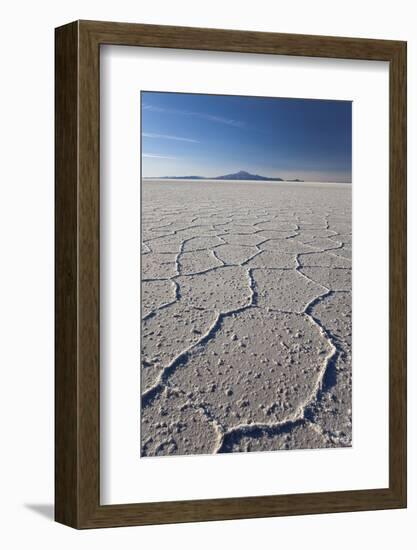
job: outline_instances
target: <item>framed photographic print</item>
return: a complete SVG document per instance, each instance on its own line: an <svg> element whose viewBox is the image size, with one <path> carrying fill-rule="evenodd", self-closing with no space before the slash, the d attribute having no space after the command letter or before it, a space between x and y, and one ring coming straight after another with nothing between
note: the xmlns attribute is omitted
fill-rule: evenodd
<svg viewBox="0 0 417 550"><path fill-rule="evenodd" d="M405 42L80 21L56 29L56 521L78 528L87 528L399 508L406 507L406 46Z"/></svg>

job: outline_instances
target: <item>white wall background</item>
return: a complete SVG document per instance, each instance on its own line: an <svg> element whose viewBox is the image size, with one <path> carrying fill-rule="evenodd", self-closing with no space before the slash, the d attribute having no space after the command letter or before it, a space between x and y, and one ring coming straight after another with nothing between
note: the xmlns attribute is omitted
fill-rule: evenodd
<svg viewBox="0 0 417 550"><path fill-rule="evenodd" d="M417 160L415 154L417 146L417 20L413 2L405 0L374 2L370 0L339 2L325 0L288 2L261 0L245 4L240 0L197 2L190 0L154 0L142 3L125 0L76 0L56 2L33 2L16 0L2 5L0 111L0 225L0 361L2 378L0 388L0 515L1 519L0 542L4 548L43 547L47 549L100 548L169 547L173 549L228 547L248 548L284 545L295 548L350 549L371 543L374 548L414 548L416 543L417 493L417 283ZM406 510L149 527L77 532L52 522L53 475L53 157L54 27L79 18L164 24L408 40L409 64L408 82L409 96L409 395L409 506Z"/></svg>

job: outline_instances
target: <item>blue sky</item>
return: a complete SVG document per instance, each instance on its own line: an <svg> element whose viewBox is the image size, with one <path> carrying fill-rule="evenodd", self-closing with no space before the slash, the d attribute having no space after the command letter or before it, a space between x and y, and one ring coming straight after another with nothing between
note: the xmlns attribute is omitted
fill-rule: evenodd
<svg viewBox="0 0 417 550"><path fill-rule="evenodd" d="M255 174L286 179L299 178L308 181L351 181L351 101L311 100L149 92L141 92L142 134L142 177L195 175L213 177L243 170Z"/></svg>

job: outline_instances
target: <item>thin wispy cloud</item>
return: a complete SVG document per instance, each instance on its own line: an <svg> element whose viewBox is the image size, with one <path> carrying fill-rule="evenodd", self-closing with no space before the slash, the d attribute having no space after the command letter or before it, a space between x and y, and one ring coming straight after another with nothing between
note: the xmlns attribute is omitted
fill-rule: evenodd
<svg viewBox="0 0 417 550"><path fill-rule="evenodd" d="M161 107L156 106L148 104L143 104L141 109L153 112L166 113L186 116L195 117L210 121L216 123L227 125L239 128L246 126L244 122L237 120L223 117L202 112L191 111Z"/></svg>
<svg viewBox="0 0 417 550"><path fill-rule="evenodd" d="M162 155L147 153L142 153L142 157L150 158L167 159L174 160L177 158L175 157Z"/></svg>
<svg viewBox="0 0 417 550"><path fill-rule="evenodd" d="M161 134L157 134L153 133L143 132L142 137L159 139L163 139L179 141L186 142L195 143L199 143L199 141L194 139L177 136Z"/></svg>

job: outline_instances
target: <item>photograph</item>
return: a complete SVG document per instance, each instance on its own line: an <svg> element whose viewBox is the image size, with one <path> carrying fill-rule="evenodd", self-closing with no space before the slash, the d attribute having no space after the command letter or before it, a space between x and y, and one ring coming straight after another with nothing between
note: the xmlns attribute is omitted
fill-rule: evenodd
<svg viewBox="0 0 417 550"><path fill-rule="evenodd" d="M352 447L352 101L344 100L242 96L150 91L139 92L141 145L137 161L141 163L140 252L141 335L140 384L140 458L147 457Z"/></svg>

